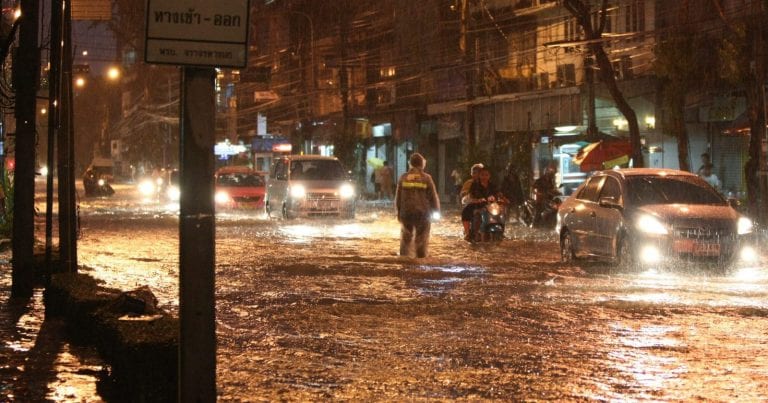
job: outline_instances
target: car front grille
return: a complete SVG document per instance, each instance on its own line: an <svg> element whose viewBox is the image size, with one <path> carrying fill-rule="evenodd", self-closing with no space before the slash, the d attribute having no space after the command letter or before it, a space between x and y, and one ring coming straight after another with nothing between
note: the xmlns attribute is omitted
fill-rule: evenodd
<svg viewBox="0 0 768 403"><path fill-rule="evenodd" d="M721 228L713 228L699 227L697 228L675 228L673 233L676 238L712 241L725 241L734 239L734 234L732 230Z"/></svg>
<svg viewBox="0 0 768 403"><path fill-rule="evenodd" d="M306 200L311 201L338 201L340 200L339 196L331 193L307 193L306 198Z"/></svg>

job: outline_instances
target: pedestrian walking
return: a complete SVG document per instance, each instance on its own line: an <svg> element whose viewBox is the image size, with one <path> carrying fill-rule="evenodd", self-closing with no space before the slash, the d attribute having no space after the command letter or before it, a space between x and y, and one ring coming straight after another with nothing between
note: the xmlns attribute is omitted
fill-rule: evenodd
<svg viewBox="0 0 768 403"><path fill-rule="evenodd" d="M380 184L380 188L382 196L388 200L392 200L393 184L393 169L389 166L388 161L384 161L382 166L375 172L377 177L376 182Z"/></svg>
<svg viewBox="0 0 768 403"><path fill-rule="evenodd" d="M430 220L433 213L440 211L440 204L435 185L431 176L424 171L426 161L420 153L413 153L409 160L410 169L399 178L395 196L395 206L398 220L401 224L400 256L410 256L415 242L416 257L421 258L427 257L431 225Z"/></svg>

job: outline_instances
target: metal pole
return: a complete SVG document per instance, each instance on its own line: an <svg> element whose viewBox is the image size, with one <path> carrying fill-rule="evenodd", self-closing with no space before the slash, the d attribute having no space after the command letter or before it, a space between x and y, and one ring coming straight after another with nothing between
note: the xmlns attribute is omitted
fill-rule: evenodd
<svg viewBox="0 0 768 403"><path fill-rule="evenodd" d="M216 398L216 346L215 323L215 215L213 202L214 180L214 158L213 153L215 125L215 70L211 68L184 67L182 73L181 95L180 184L181 191L180 208L180 291L179 401L215 402Z"/></svg>
<svg viewBox="0 0 768 403"><path fill-rule="evenodd" d="M51 24L49 85L48 126L47 163L49 170L46 180L46 210L45 255L46 269L52 267L53 197L53 175L55 160L55 143L60 127L60 123L61 67L61 53L62 23L62 0L52 0L51 7Z"/></svg>

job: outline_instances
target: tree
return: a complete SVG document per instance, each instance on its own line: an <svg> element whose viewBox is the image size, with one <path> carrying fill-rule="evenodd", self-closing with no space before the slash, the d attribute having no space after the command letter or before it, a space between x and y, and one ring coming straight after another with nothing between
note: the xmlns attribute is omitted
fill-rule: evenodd
<svg viewBox="0 0 768 403"><path fill-rule="evenodd" d="M765 113L766 106L764 89L768 64L766 48L768 41L767 32L764 26L767 18L768 6L759 1L752 2L753 9L731 21L725 13L721 0L712 0L718 12L725 29L725 39L720 47L721 73L723 78L735 86L743 88L747 103L747 115L749 119L750 135L748 158L744 170L747 188L748 209L753 217L757 217L763 223L767 220L759 214L766 211L767 196L762 198L763 206L760 206L760 189L759 174L763 139L765 135L766 120Z"/></svg>
<svg viewBox="0 0 768 403"><path fill-rule="evenodd" d="M629 104L617 84L612 63L603 46L602 35L606 26L608 11L608 0L602 0L599 10L593 10L592 5L588 4L588 0L564 0L563 5L576 20L583 30L588 50L595 58L599 78L606 86L616 106L628 122L633 163L634 167L643 167L644 163L640 139L640 132L636 114L634 110ZM596 11L599 17L593 26L593 16Z"/></svg>
<svg viewBox="0 0 768 403"><path fill-rule="evenodd" d="M662 126L666 132L670 133L677 138L679 167L683 170L691 170L689 163L689 139L684 116L687 95L693 91L717 80L714 74L717 70L718 62L711 49L711 44L716 42L712 36L693 28L696 23L702 21L691 21L689 2L682 2L678 10L679 18L666 35L661 37L654 50L656 58L654 68L660 83L663 103Z"/></svg>
<svg viewBox="0 0 768 403"><path fill-rule="evenodd" d="M122 138L127 150L128 161L144 161L156 166L173 164L177 153L165 151L178 149L178 102L179 98L178 69L171 66L161 66L147 65L139 60L131 61L122 60L126 69L124 82L126 93L130 93L129 104L123 106L125 112L119 122L110 129L111 138ZM125 54L132 54L132 59L143 55L144 37L145 2L130 0L114 0L112 20L104 22L116 38L117 48Z"/></svg>

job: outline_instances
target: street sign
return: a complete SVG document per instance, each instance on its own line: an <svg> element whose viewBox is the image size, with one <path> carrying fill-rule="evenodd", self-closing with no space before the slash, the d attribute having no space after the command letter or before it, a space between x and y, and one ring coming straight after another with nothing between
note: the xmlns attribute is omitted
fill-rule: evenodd
<svg viewBox="0 0 768 403"><path fill-rule="evenodd" d="M244 67L247 63L247 46L250 0L220 0L216 1L202 0L147 0L145 58L146 63L220 67Z"/></svg>

